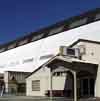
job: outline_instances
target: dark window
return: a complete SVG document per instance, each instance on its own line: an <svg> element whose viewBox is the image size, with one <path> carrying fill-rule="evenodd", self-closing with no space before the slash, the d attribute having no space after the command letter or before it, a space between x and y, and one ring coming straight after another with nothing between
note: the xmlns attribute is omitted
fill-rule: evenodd
<svg viewBox="0 0 100 101"><path fill-rule="evenodd" d="M73 49L67 49L67 54L70 55L75 55L75 50Z"/></svg>
<svg viewBox="0 0 100 101"><path fill-rule="evenodd" d="M84 96L88 95L88 79L83 79L83 94Z"/></svg>
<svg viewBox="0 0 100 101"><path fill-rule="evenodd" d="M40 91L40 80L33 80L32 83L32 91Z"/></svg>
<svg viewBox="0 0 100 101"><path fill-rule="evenodd" d="M94 79L90 79L89 83L90 87L90 95L93 96L94 94Z"/></svg>

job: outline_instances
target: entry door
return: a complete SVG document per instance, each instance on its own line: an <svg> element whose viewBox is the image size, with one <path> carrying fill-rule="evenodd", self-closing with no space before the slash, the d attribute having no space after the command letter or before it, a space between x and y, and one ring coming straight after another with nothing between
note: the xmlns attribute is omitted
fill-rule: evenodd
<svg viewBox="0 0 100 101"><path fill-rule="evenodd" d="M87 97L94 96L94 79L92 78L85 78L81 80L80 81L80 94L81 92L80 96L83 97Z"/></svg>
<svg viewBox="0 0 100 101"><path fill-rule="evenodd" d="M88 97L89 95L89 88L88 79L83 79L82 86L83 91L83 95L84 97Z"/></svg>

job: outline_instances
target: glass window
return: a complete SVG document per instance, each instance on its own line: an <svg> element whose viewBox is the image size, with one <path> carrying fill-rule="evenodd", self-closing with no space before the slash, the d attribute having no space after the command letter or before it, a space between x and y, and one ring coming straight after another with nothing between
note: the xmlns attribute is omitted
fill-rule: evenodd
<svg viewBox="0 0 100 101"><path fill-rule="evenodd" d="M32 91L40 91L40 80L33 80L32 83Z"/></svg>
<svg viewBox="0 0 100 101"><path fill-rule="evenodd" d="M28 41L28 39L26 39L21 41L17 44L20 45L18 46L26 44Z"/></svg>
<svg viewBox="0 0 100 101"><path fill-rule="evenodd" d="M89 81L90 89L90 95L93 96L94 94L94 88L95 90L94 85L94 79L91 78Z"/></svg>

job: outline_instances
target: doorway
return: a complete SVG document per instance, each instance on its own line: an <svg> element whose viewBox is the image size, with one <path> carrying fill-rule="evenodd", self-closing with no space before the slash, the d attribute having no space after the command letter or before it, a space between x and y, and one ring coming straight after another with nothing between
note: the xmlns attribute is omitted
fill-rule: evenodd
<svg viewBox="0 0 100 101"><path fill-rule="evenodd" d="M84 78L80 80L80 97L93 97L94 95L94 80L95 82L94 78Z"/></svg>

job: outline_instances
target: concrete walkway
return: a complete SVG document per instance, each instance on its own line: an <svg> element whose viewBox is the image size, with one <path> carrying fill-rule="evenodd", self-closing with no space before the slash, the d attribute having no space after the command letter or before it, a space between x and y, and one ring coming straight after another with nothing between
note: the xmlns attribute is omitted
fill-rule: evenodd
<svg viewBox="0 0 100 101"><path fill-rule="evenodd" d="M20 96L2 96L4 97L0 97L0 101L74 101L69 99L58 97L53 98L53 100L49 100L51 99L48 97L34 97ZM99 97L98 99L94 98L89 99L91 98L87 99L81 99L77 101L100 101Z"/></svg>

